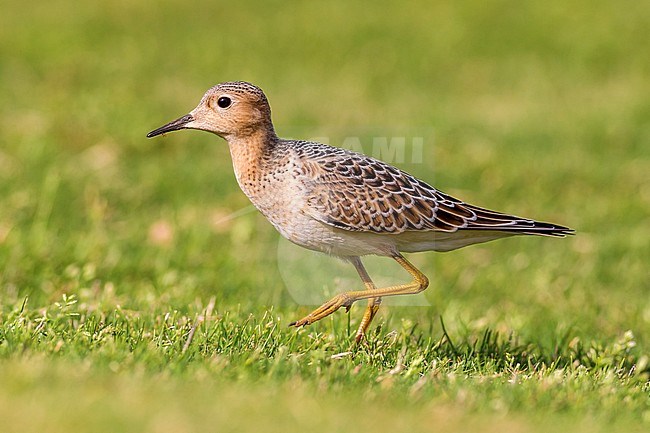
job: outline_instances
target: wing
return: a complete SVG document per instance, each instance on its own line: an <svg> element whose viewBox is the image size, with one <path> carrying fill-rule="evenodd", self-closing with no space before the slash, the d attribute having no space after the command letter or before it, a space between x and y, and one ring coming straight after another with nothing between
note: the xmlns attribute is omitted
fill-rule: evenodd
<svg viewBox="0 0 650 433"><path fill-rule="evenodd" d="M352 231L397 234L409 231L435 231L452 233L461 230L485 230L511 232L515 234L538 234L562 237L573 232L568 228L493 211L465 203L440 191L409 174L381 161L353 152L316 143L305 143L302 147L306 157L301 158L308 174L305 181L307 202L306 212L323 223L345 230Z"/></svg>

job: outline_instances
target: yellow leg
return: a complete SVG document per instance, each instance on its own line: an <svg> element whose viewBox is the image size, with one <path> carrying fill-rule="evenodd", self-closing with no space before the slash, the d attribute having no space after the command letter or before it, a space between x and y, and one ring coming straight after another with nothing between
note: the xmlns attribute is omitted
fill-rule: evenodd
<svg viewBox="0 0 650 433"><path fill-rule="evenodd" d="M362 299L376 299L385 296L416 294L427 288L429 282L426 276L402 256L399 254L393 257L413 278L412 282L405 284L397 285L384 288L373 289L374 285L371 280L372 287L366 284L366 290L346 292L335 296L303 318L288 325L297 327L309 325L326 317L344 306L348 308L356 301ZM376 312L377 304L376 308L372 308L373 312L368 307L362 321L362 325L368 326L373 317ZM367 275L364 268L363 274ZM373 306L376 301L373 300ZM369 276L366 280L370 280ZM364 318L368 315L368 319Z"/></svg>
<svg viewBox="0 0 650 433"><path fill-rule="evenodd" d="M359 343L365 336L366 332L379 309L382 300L381 296L376 298L369 298L367 306L363 316L359 327L355 336L356 343Z"/></svg>
<svg viewBox="0 0 650 433"><path fill-rule="evenodd" d="M357 342L358 344L365 335L367 330L379 309L382 299L380 296L375 298L368 298L368 303L360 324L355 337L356 344ZM353 261L353 265L354 265L367 290L377 290L376 286L368 274L360 259L358 258Z"/></svg>

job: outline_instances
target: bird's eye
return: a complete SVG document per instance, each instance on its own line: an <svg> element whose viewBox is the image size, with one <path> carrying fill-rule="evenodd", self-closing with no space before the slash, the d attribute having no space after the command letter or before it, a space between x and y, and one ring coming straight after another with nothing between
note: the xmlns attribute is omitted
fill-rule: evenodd
<svg viewBox="0 0 650 433"><path fill-rule="evenodd" d="M227 108L231 105L232 101L231 98L224 96L223 96L218 99L217 104L220 108Z"/></svg>

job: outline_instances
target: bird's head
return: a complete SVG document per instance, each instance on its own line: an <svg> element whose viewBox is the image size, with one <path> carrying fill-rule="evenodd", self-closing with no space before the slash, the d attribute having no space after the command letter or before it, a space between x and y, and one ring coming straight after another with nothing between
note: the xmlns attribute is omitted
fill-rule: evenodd
<svg viewBox="0 0 650 433"><path fill-rule="evenodd" d="M246 82L238 81L218 84L207 91L196 108L189 113L146 134L149 138L166 133L182 129L196 129L214 133L228 140L247 137L261 131L273 132L270 107L267 98L261 89L254 85Z"/></svg>

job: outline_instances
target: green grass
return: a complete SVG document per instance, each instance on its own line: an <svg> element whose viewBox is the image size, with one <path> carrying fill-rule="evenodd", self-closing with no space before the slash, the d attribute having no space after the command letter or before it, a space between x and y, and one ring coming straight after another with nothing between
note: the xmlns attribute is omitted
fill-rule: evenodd
<svg viewBox="0 0 650 433"><path fill-rule="evenodd" d="M650 427L650 116L649 6L642 2L469 2L356 5L340 1L323 5L241 2L227 4L118 2L102 4L55 1L29 8L10 0L0 16L0 431L294 431L647 431ZM231 78L257 82L269 94L279 135L330 138L334 145L357 135L366 144L375 136L424 136L423 162L397 164L447 192L476 204L572 226L579 234L569 239L516 238L442 254L429 253L409 256L431 279L424 306L387 305L379 316L366 345L351 344L363 305L298 331L286 326L312 308L296 302L295 289L322 294L337 288L345 275L331 260L279 243L279 236L257 212L245 212L248 202L235 183L225 142L201 132L182 132L155 141L145 139L146 132L192 109L209 86ZM393 282L408 278L395 264L376 259L372 265Z"/></svg>

